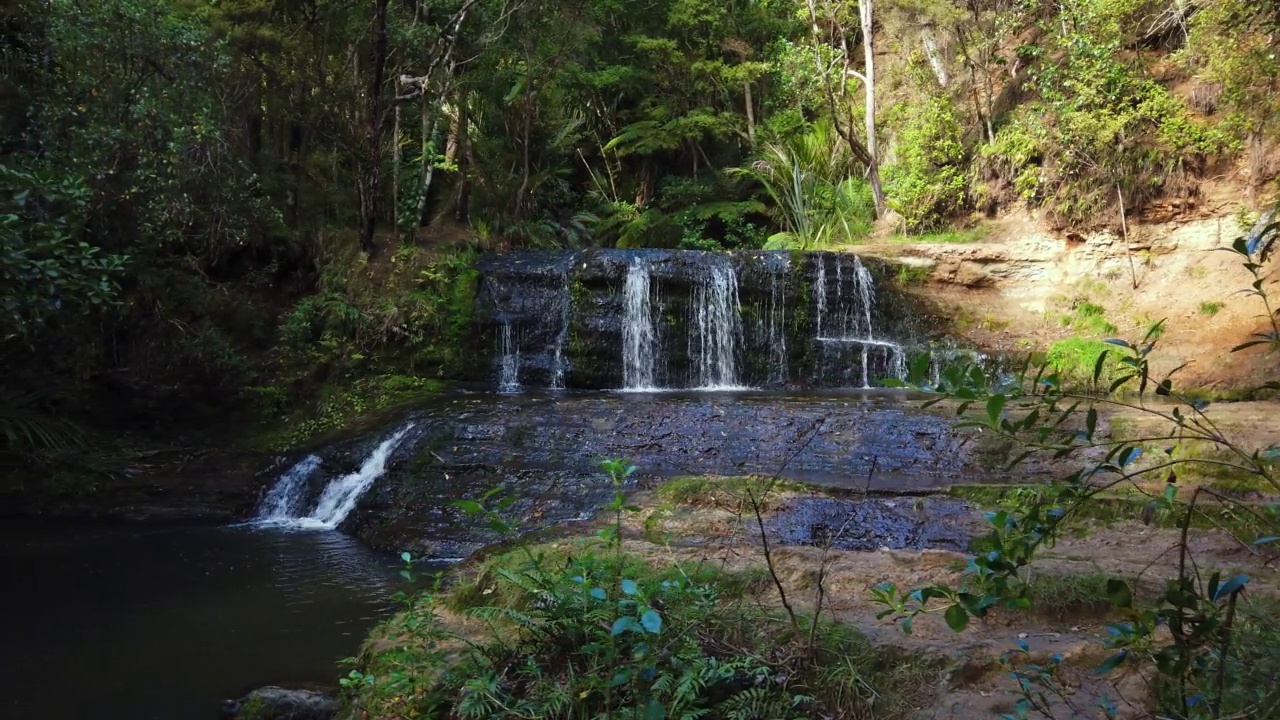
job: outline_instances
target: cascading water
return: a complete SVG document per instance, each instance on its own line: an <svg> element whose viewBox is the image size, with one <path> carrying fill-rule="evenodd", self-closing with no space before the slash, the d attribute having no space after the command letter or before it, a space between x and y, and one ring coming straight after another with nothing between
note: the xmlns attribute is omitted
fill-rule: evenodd
<svg viewBox="0 0 1280 720"><path fill-rule="evenodd" d="M850 382L856 379L847 375L848 367L853 361L858 363L858 380L865 389L871 387L873 360L881 364L886 374L901 379L906 375L905 351L901 344L875 336L873 321L876 299L873 276L857 256L836 255L834 259L836 279L833 302L828 302L826 280L825 259L820 255L814 285L817 337L825 371L832 365L831 370ZM845 258L851 258L851 265L846 288Z"/></svg>
<svg viewBox="0 0 1280 720"><path fill-rule="evenodd" d="M560 390L565 389L565 378L566 370L564 356L564 345L569 332L571 316L571 296L568 269L573 263L576 255L570 257L566 267L560 272L561 284L561 289L557 296L557 302L560 326L554 340L551 372L550 373L550 388Z"/></svg>
<svg viewBox="0 0 1280 720"><path fill-rule="evenodd" d="M731 389L740 387L737 368L737 350L742 336L741 313L736 276L732 267L726 263L711 267L704 282L694 289L691 304L693 314L690 333L690 355L693 359L695 386L701 389Z"/></svg>
<svg viewBox="0 0 1280 720"><path fill-rule="evenodd" d="M356 471L333 480L325 487L312 510L307 515L298 515L300 506L305 500L306 481L319 464L321 459L310 455L285 473L264 499L256 519L256 524L303 529L330 530L337 528L355 507L359 499L385 472L388 459L415 424L410 423L382 441L369 455Z"/></svg>
<svg viewBox="0 0 1280 720"><path fill-rule="evenodd" d="M658 343L653 314L653 304L650 267L640 258L635 258L629 265L624 283L622 330L623 388L629 390L656 390L655 366Z"/></svg>
<svg viewBox="0 0 1280 720"><path fill-rule="evenodd" d="M320 464L321 460L317 455L308 455L284 472L259 503L255 520L262 523L279 523L291 520L301 511L306 498L307 482Z"/></svg>
<svg viewBox="0 0 1280 720"><path fill-rule="evenodd" d="M725 253L695 251L594 249L576 252L534 251L485 255L479 263L480 283L477 294L479 329L490 345L474 349L489 356L496 389L509 394L531 388L620 389L645 392L684 388L718 390L786 385L792 381L815 386L871 386L880 378L904 375L906 357L897 332L908 315L898 303L877 295L874 267L849 254L820 252L802 254L756 251Z"/></svg>
<svg viewBox="0 0 1280 720"><path fill-rule="evenodd" d="M761 330L766 339L770 359L768 380L770 384L784 384L789 377L786 335L786 283L790 269L790 257L784 254L770 265L770 288L768 309L761 319Z"/></svg>
<svg viewBox="0 0 1280 720"><path fill-rule="evenodd" d="M500 355L499 391L505 393L517 393L522 389L519 380L520 360L519 347L514 338L514 332L510 320L504 320L502 324Z"/></svg>
<svg viewBox="0 0 1280 720"><path fill-rule="evenodd" d="M815 319L816 335L819 339L823 338L824 322L827 304L826 270L824 261L819 257L816 264L817 265L813 287L813 294L816 302Z"/></svg>

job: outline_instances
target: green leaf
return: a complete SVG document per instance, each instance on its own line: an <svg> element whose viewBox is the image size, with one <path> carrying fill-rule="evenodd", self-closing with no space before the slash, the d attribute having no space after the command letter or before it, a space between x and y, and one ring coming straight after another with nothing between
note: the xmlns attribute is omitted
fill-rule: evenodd
<svg viewBox="0 0 1280 720"><path fill-rule="evenodd" d="M997 394L990 397L987 404L987 415L992 424L997 424L1006 401L1006 397L1002 394Z"/></svg>
<svg viewBox="0 0 1280 720"><path fill-rule="evenodd" d="M662 626L662 618L656 611L649 609L641 615L640 623L643 628L651 634L660 634Z"/></svg>
<svg viewBox="0 0 1280 720"><path fill-rule="evenodd" d="M969 613L959 604L954 604L947 609L945 613L945 619L948 626L955 632L961 632L965 630L969 622Z"/></svg>
<svg viewBox="0 0 1280 720"><path fill-rule="evenodd" d="M412 562L412 557L410 553L406 551L401 553L400 557L403 562L408 563Z"/></svg>
<svg viewBox="0 0 1280 720"><path fill-rule="evenodd" d="M1270 339L1263 339L1259 340L1252 340L1236 346L1231 349L1231 352L1235 352L1259 345L1271 344L1273 341Z"/></svg>
<svg viewBox="0 0 1280 720"><path fill-rule="evenodd" d="M1118 378L1112 382L1109 388L1109 393L1114 393L1117 389L1137 376L1136 374L1130 374L1122 377Z"/></svg>
<svg viewBox="0 0 1280 720"><path fill-rule="evenodd" d="M1118 608L1128 608L1132 606L1133 595L1131 590L1126 582L1117 578L1112 578L1107 581L1107 596L1112 605Z"/></svg>
<svg viewBox="0 0 1280 720"><path fill-rule="evenodd" d="M1086 420L1086 431L1088 440L1092 440L1095 434L1098 417L1097 409L1090 407L1087 413Z"/></svg>
<svg viewBox="0 0 1280 720"><path fill-rule="evenodd" d="M1095 673L1100 675L1105 674L1113 670L1121 664L1127 658L1127 650L1122 650L1117 653L1106 660L1096 668Z"/></svg>
<svg viewBox="0 0 1280 720"><path fill-rule="evenodd" d="M637 626L635 620L630 617L621 617L614 622L611 629L611 635L615 637L630 630L634 630Z"/></svg>
<svg viewBox="0 0 1280 720"><path fill-rule="evenodd" d="M467 500L458 500L453 502L454 506L459 508L468 515L474 515L483 512L483 508L479 503L472 500Z"/></svg>
<svg viewBox="0 0 1280 720"><path fill-rule="evenodd" d="M1249 579L1247 575L1237 575L1217 589L1212 598L1215 602L1229 596L1241 590Z"/></svg>
<svg viewBox="0 0 1280 720"><path fill-rule="evenodd" d="M1095 362L1095 366L1093 374L1093 379L1094 383L1098 383L1099 381L1104 367L1105 361L1110 351L1108 350L1103 350L1099 355Z"/></svg>
<svg viewBox="0 0 1280 720"><path fill-rule="evenodd" d="M903 621L902 628L905 634L912 635L912 630L913 620L914 616L907 616Z"/></svg>

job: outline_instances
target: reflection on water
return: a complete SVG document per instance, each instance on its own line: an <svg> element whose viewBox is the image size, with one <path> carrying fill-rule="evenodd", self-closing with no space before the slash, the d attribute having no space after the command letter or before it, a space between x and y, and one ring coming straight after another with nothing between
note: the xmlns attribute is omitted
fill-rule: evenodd
<svg viewBox="0 0 1280 720"><path fill-rule="evenodd" d="M395 558L370 551L339 532L307 533L237 527L174 527L66 524L29 524L7 521L0 531L0 606L7 612L0 638L0 717L52 720L195 720L216 718L219 702L260 684L276 682L333 682L340 672L336 660L354 654L369 628L392 609L391 599L399 584Z"/></svg>

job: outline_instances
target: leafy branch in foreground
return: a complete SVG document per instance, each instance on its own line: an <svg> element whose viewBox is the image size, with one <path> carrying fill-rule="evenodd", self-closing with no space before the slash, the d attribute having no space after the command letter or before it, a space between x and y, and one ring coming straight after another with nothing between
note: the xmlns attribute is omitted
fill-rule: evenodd
<svg viewBox="0 0 1280 720"><path fill-rule="evenodd" d="M1207 483L1188 489L1179 485L1178 469L1191 464L1204 472L1241 474L1272 495L1280 495L1280 480L1276 468L1280 444L1251 448L1230 435L1206 411L1209 405L1176 392L1172 377L1181 367L1157 376L1150 360L1164 325L1161 321L1138 342L1116 340L1096 359L1091 392L1076 391L1047 366L1026 367L1013 390L994 391L977 365L955 366L944 372L927 405L953 405L960 426L997 436L1022 449L1009 463L1010 469L1035 456L1079 464L1079 469L1042 486L1018 493L1003 507L985 514L991 529L981 541L984 551L970 558L962 581L958 585L936 584L904 591L887 582L870 589L873 600L885 607L878 617L900 620L906 633L920 614L941 614L950 628L960 632L995 608L1028 609L1032 604L1029 566L1096 502L1100 495L1122 486L1148 497L1147 517L1159 511L1178 520L1177 571L1153 600L1143 601L1132 583L1115 577L1107 582L1107 599L1122 619L1109 625L1107 641L1115 652L1095 670L1104 676L1125 664L1139 664L1156 670L1155 698L1160 716L1194 720L1271 716L1280 709L1280 694L1248 690L1273 685L1256 675L1272 671L1270 662L1246 662L1240 649L1242 600L1250 577L1206 569L1196 562L1191 533L1194 518L1210 516L1202 508L1209 501L1249 517L1266 532L1249 539L1256 550L1280 541L1276 507L1244 501ZM1008 658L1022 697L1007 718L1052 717L1054 703L1072 705L1061 679L1062 658L1032 664L1025 644ZM1261 345L1280 349L1280 322L1264 287L1264 266L1274 246L1280 226L1271 224L1255 237L1238 240L1232 247L1254 279L1248 294L1262 299L1272 329L1233 349L1239 351ZM1132 438L1117 437L1102 430L1102 414L1117 411L1138 415L1161 428ZM914 363L908 383L924 388L926 364ZM1102 382L1109 356L1120 370L1113 381ZM1116 709L1105 701L1098 711L1105 717L1115 717ZM1196 455L1179 451L1190 446L1209 449Z"/></svg>

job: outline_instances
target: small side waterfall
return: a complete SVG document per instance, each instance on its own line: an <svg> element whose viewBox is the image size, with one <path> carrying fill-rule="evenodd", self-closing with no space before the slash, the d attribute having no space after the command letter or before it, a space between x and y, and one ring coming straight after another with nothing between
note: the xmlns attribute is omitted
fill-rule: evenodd
<svg viewBox="0 0 1280 720"><path fill-rule="evenodd" d="M337 528L355 507L359 499L385 472L388 459L414 425L410 423L382 441L369 455L355 472L330 481L308 514L300 515L300 507L305 501L306 482L320 463L319 457L309 456L284 473L262 502L255 522L259 525L321 530L332 530Z"/></svg>
<svg viewBox="0 0 1280 720"><path fill-rule="evenodd" d="M730 389L738 387L737 352L742 337L741 314L736 276L732 267L726 264L711 267L704 282L693 290L691 301L692 322L689 337L695 387L703 389Z"/></svg>
<svg viewBox="0 0 1280 720"><path fill-rule="evenodd" d="M520 358L518 341L513 338L515 334L512 327L512 322L505 318L502 324L500 354L499 391L505 393L518 393L521 388L519 380Z"/></svg>
<svg viewBox="0 0 1280 720"><path fill-rule="evenodd" d="M623 289L622 346L623 374L623 388L629 390L657 390L655 374L657 347L657 337L654 320L650 268L641 258L635 258L628 267Z"/></svg>
<svg viewBox="0 0 1280 720"><path fill-rule="evenodd" d="M308 455L284 472L259 503L255 519L259 522L272 524L286 522L297 516L303 510L302 506L306 499L307 482L321 463L321 459L315 455Z"/></svg>

